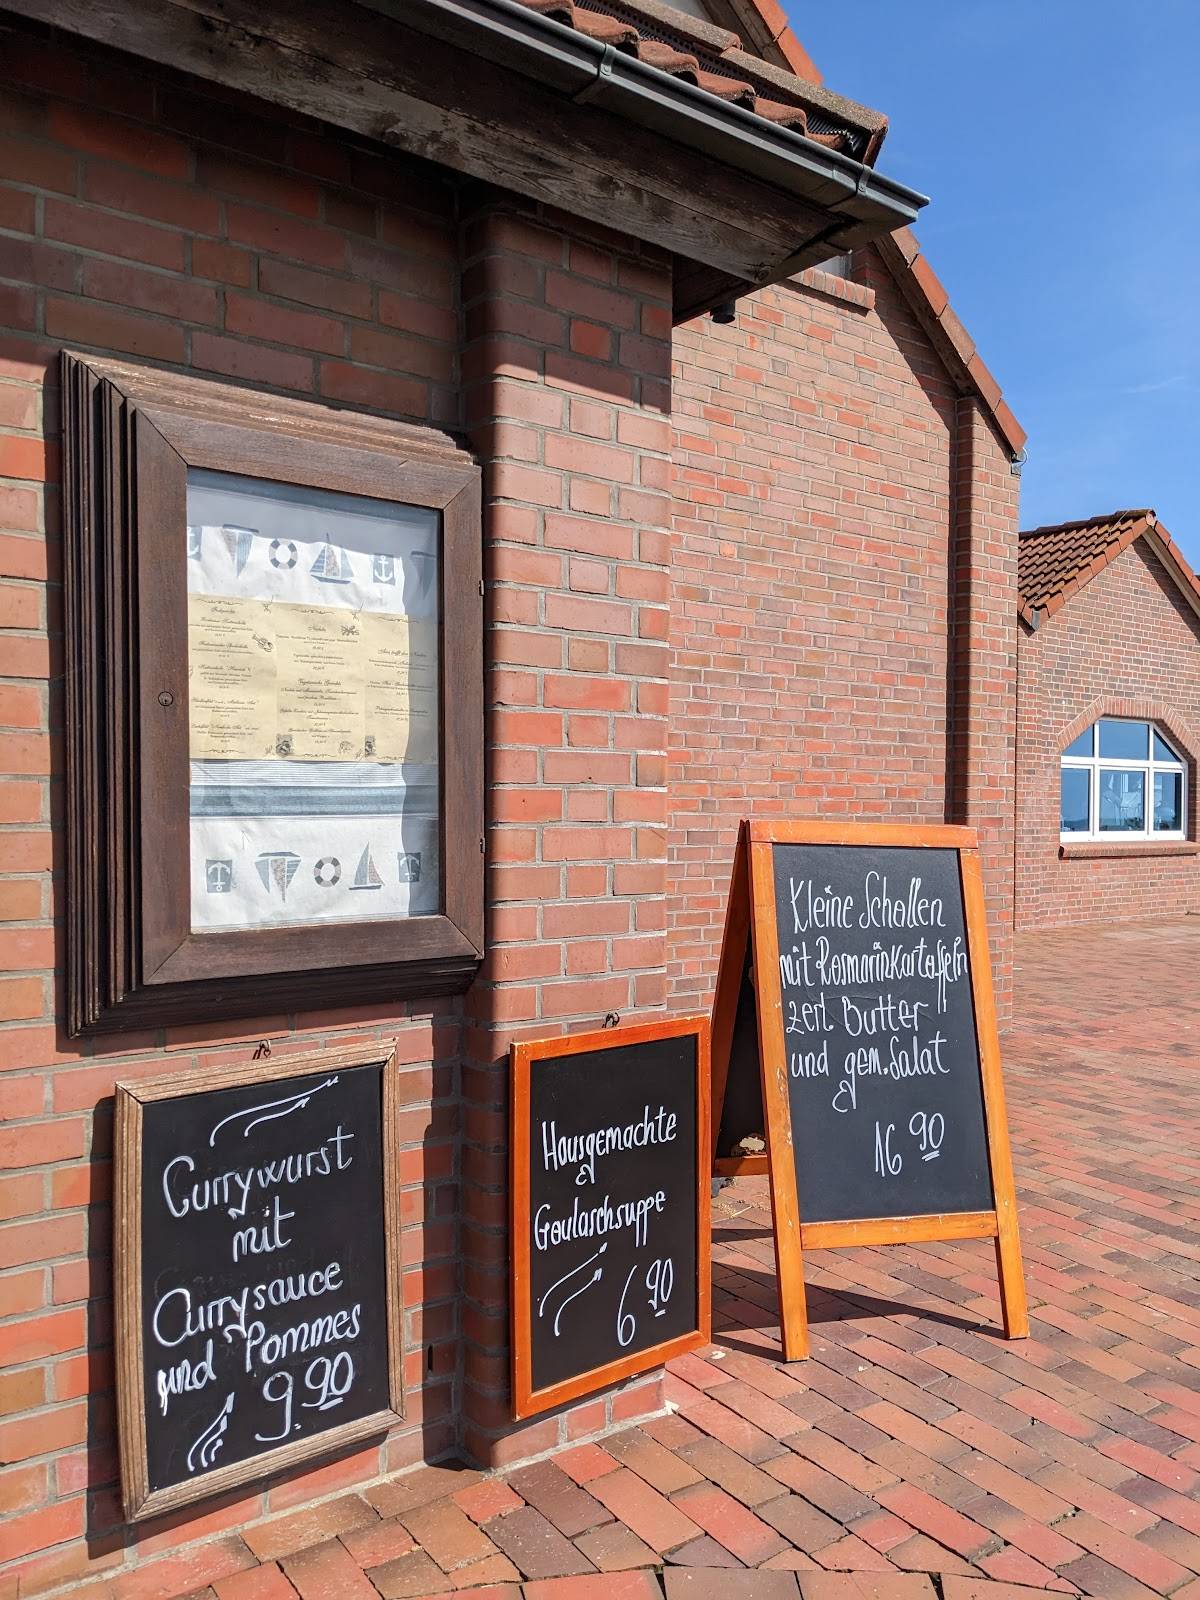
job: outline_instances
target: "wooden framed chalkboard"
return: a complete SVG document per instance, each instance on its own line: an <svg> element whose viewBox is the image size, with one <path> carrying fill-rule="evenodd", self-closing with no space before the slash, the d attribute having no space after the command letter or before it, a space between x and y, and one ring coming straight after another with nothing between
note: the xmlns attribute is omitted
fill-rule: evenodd
<svg viewBox="0 0 1200 1600"><path fill-rule="evenodd" d="M123 1499L131 1521L270 1475L385 1430L403 1416L399 1176L396 1161L396 1068L392 1047L374 1044L117 1084L115 1146L115 1284L118 1411Z"/></svg>
<svg viewBox="0 0 1200 1600"><path fill-rule="evenodd" d="M511 1046L511 1283L513 1414L520 1419L614 1383L709 1342L710 1334L709 1022L706 1017L685 1017Z"/></svg>
<svg viewBox="0 0 1200 1600"><path fill-rule="evenodd" d="M735 860L713 1016L713 1170L720 1175L770 1173L785 1359L809 1353L803 1270L804 1249L980 1237L995 1239L1005 1333L1026 1336L1027 1316L977 840L973 830L959 827L770 822L742 824Z"/></svg>

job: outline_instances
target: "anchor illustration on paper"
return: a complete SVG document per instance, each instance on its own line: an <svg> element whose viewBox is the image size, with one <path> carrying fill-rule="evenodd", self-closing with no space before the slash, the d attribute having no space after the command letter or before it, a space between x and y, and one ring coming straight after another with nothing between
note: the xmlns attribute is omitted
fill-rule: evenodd
<svg viewBox="0 0 1200 1600"><path fill-rule="evenodd" d="M228 893L232 890L233 876L233 859L206 859L206 889L208 893Z"/></svg>
<svg viewBox="0 0 1200 1600"><path fill-rule="evenodd" d="M394 585L395 581L395 559L393 555L376 553L373 558L372 578L376 583Z"/></svg>
<svg viewBox="0 0 1200 1600"><path fill-rule="evenodd" d="M265 889L269 892L274 888L278 889L282 900L286 901L287 890L301 862L301 858L291 851L262 852L256 860L256 869Z"/></svg>
<svg viewBox="0 0 1200 1600"><path fill-rule="evenodd" d="M353 881L349 886L351 890L375 890L383 887L383 880L376 867L371 854L369 842L363 851L356 868Z"/></svg>
<svg viewBox="0 0 1200 1600"><path fill-rule="evenodd" d="M234 562L236 575L240 575L248 562L254 540L258 533L256 529L227 524L222 526L222 532L227 549Z"/></svg>
<svg viewBox="0 0 1200 1600"><path fill-rule="evenodd" d="M187 528L187 555L189 560L202 560L204 525L200 524L193 525L189 524Z"/></svg>
<svg viewBox="0 0 1200 1600"><path fill-rule="evenodd" d="M353 577L353 569L347 552L340 547L336 546L326 537L325 543L310 567L310 574L321 582L344 584L351 582Z"/></svg>

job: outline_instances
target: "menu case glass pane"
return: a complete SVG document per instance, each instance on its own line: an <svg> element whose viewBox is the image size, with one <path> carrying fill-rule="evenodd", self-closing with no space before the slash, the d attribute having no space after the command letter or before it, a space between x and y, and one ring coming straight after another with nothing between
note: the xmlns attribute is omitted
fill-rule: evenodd
<svg viewBox="0 0 1200 1600"><path fill-rule="evenodd" d="M399 918L439 913L439 513L422 508L189 467L187 478L187 524L191 926L196 931Z"/></svg>

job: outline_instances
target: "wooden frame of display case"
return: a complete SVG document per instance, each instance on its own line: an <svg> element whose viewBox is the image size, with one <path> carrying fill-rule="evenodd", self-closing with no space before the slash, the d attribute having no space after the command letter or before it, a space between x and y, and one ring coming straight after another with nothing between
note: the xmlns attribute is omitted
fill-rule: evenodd
<svg viewBox="0 0 1200 1600"><path fill-rule="evenodd" d="M471 457L444 433L170 373L63 353L68 904L68 1020L71 1033L196 1021L454 992L472 979L483 954L483 620L480 471ZM439 752L441 907L440 915L194 932L189 913L188 624L184 540L189 466L438 510L440 516Z"/></svg>

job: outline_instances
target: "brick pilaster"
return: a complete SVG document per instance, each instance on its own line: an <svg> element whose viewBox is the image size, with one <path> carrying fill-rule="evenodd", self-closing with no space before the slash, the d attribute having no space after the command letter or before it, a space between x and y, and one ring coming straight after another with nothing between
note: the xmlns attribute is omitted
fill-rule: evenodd
<svg viewBox="0 0 1200 1600"><path fill-rule="evenodd" d="M1012 997L1015 773L1017 516L1020 479L1012 473L1008 452L991 427L976 396L964 396L958 403L954 456L953 556L950 599L951 670L949 752L951 777L947 799L947 820L977 828L980 838L997 1006L1002 1024L1011 1017Z"/></svg>
<svg viewBox="0 0 1200 1600"><path fill-rule="evenodd" d="M484 462L489 704L488 962L472 994L463 1087L463 1245L465 1292L465 1443L476 1457L499 1464L658 1405L657 1378L512 1432L508 1392L506 1054L509 1042L664 1004L665 863L670 425L670 265L613 236L580 237L571 223L499 198L485 200L464 230L465 383L472 439Z"/></svg>

